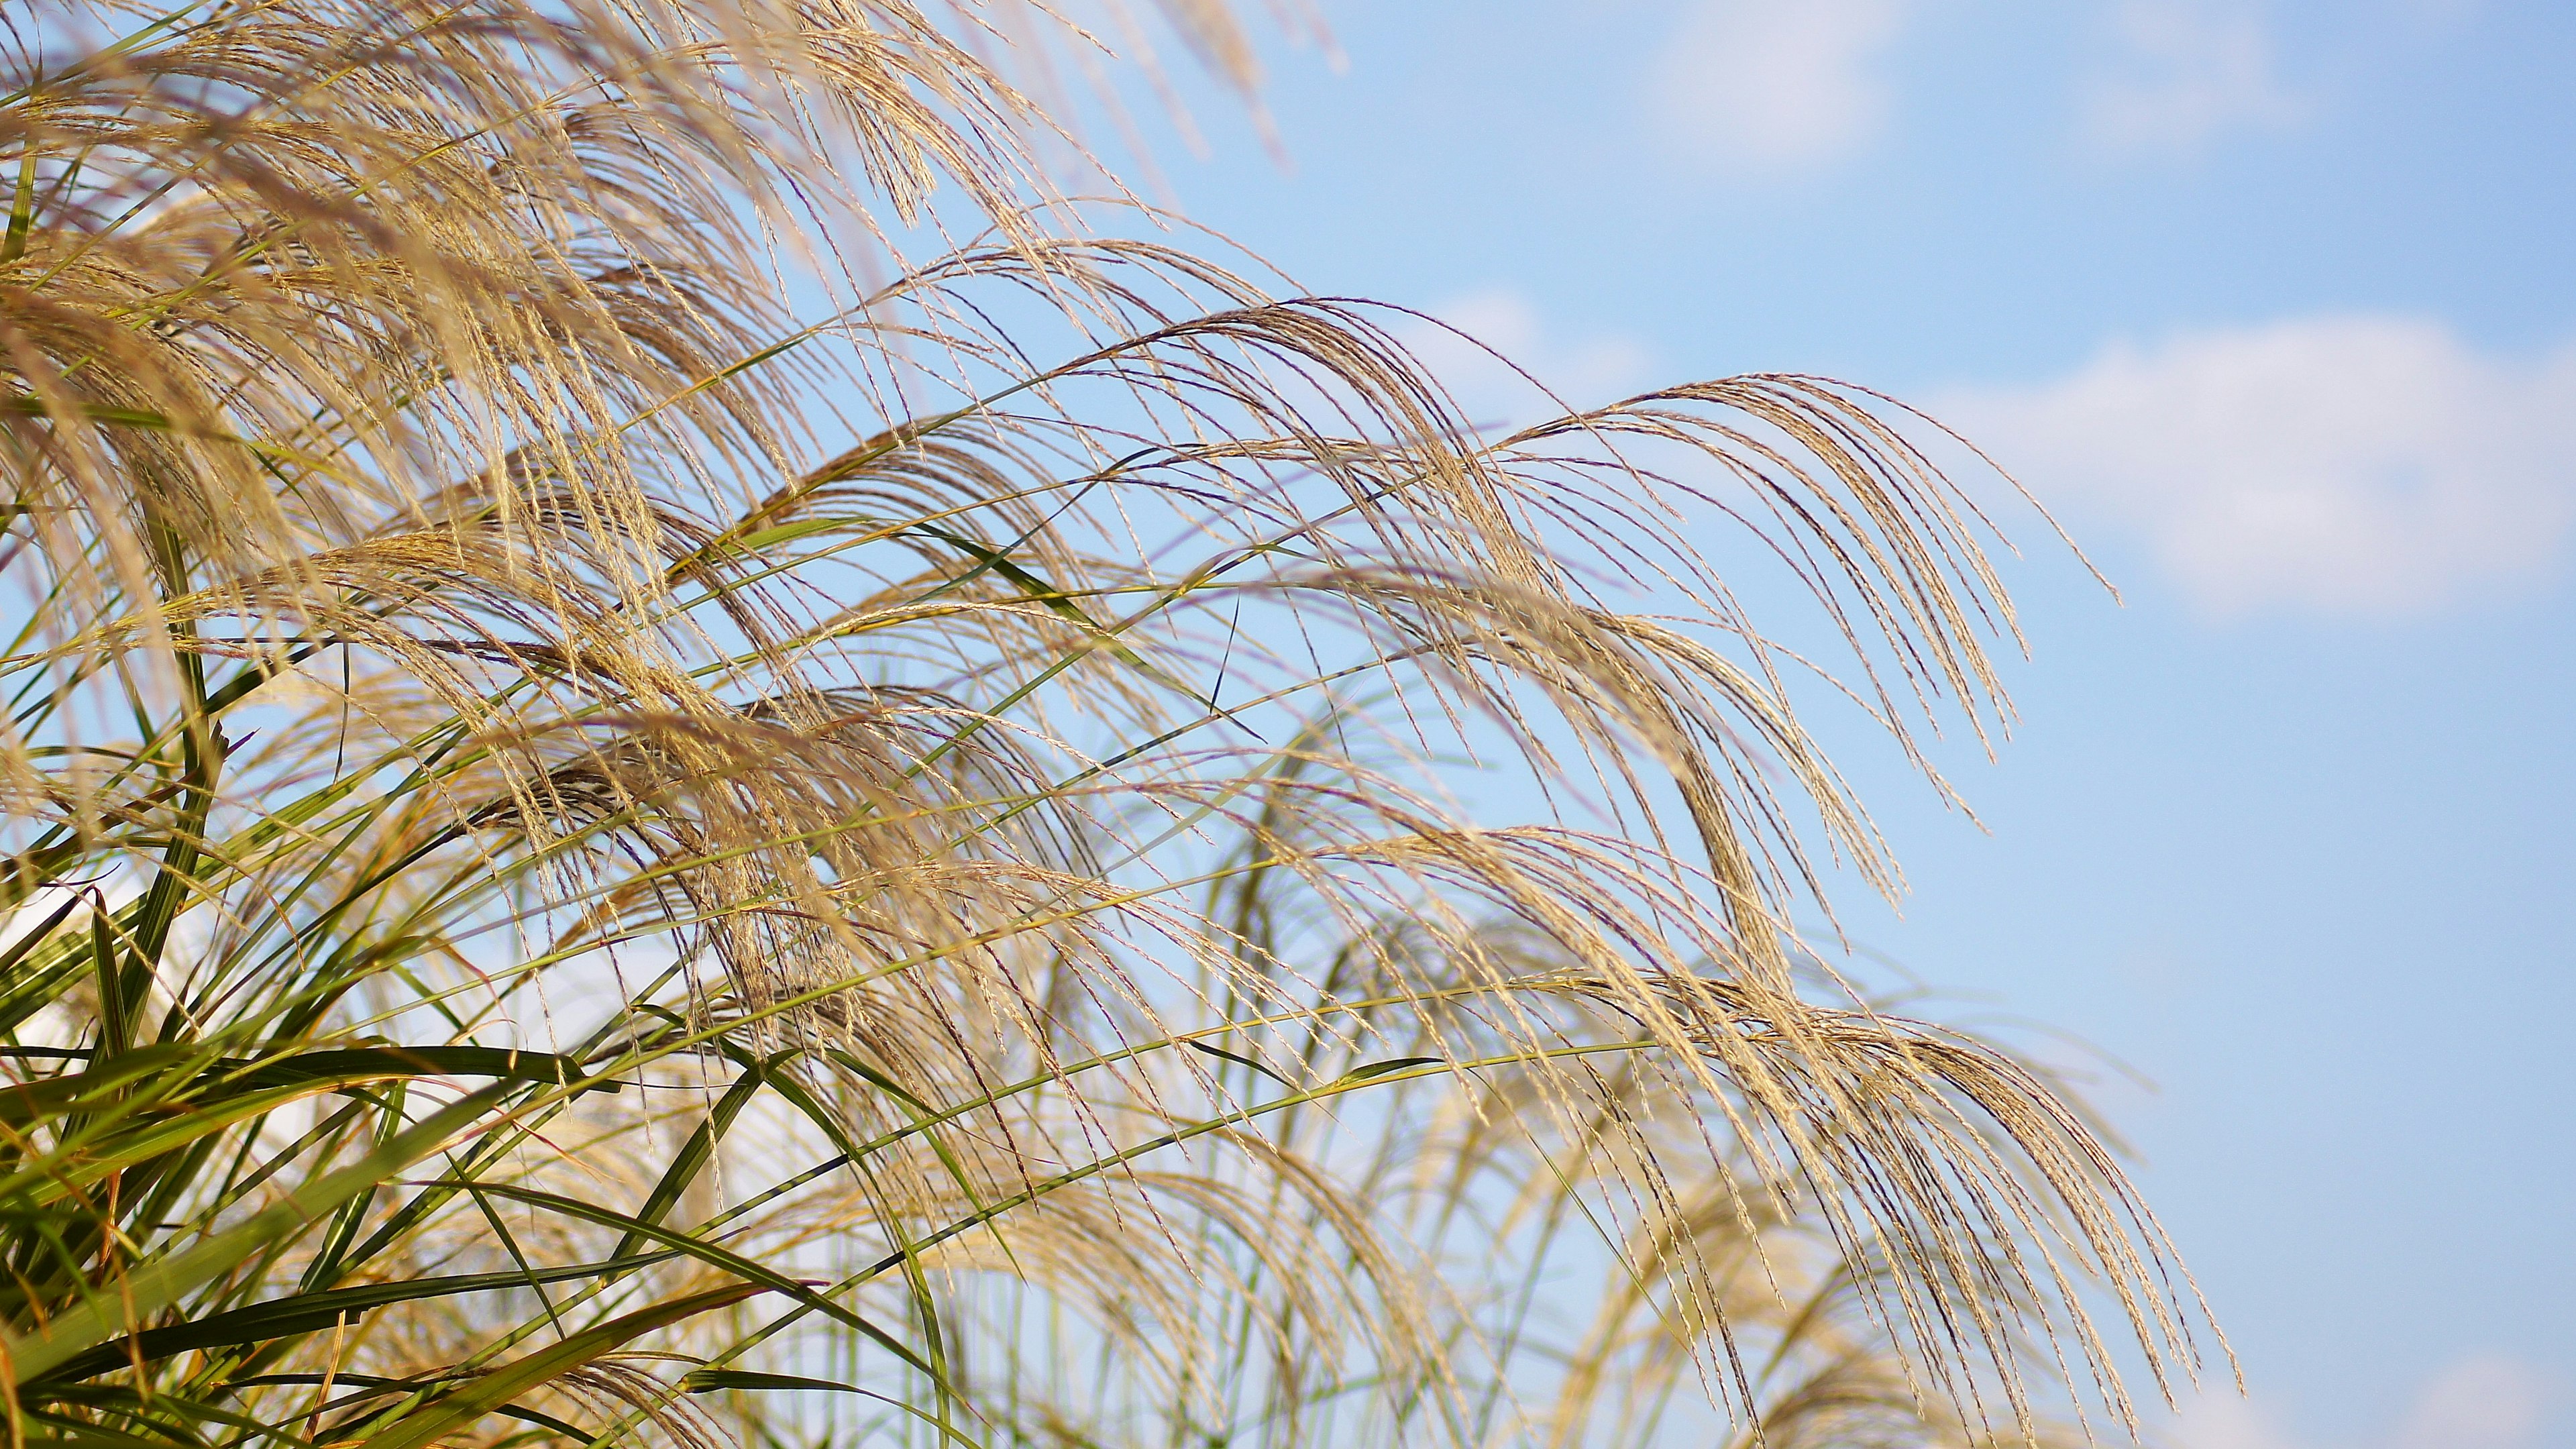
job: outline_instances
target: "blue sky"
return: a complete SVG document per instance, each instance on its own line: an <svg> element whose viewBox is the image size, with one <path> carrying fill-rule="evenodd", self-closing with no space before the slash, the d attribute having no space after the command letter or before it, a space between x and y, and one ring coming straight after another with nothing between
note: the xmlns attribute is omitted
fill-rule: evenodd
<svg viewBox="0 0 2576 1449"><path fill-rule="evenodd" d="M1916 888L1902 918L1860 911L1854 933L1930 979L2086 1037L2156 1080L2156 1095L2111 1082L2104 1097L2145 1158L2142 1183L2191 1258L2247 1366L2253 1397L2198 1403L2167 1434L2190 1449L2532 1449L2576 1443L2576 952L2562 918L2576 855L2576 590L2576 5L2505 0L2071 0L1644 0L1322 3L1339 52L1272 43L1267 101L1292 169L1270 165L1252 124L1215 94L1193 94L1208 150L1156 140L1168 200L1276 261L1315 291L1373 296L1439 313L1512 353L1576 401L1747 369L1825 372L1935 406L2025 477L2122 588L2118 607L2064 556L2036 546L2013 574L2035 656L2012 676L2024 723L1995 764L1962 747L1946 761L1988 828L1983 835L1867 749L1844 760L1879 808ZM1520 405L1471 355L1433 345L1478 408Z"/></svg>

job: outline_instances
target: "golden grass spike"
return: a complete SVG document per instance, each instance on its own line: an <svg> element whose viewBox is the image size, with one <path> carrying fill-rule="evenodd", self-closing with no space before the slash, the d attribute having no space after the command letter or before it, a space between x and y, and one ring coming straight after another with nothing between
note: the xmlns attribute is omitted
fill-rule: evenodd
<svg viewBox="0 0 2576 1449"><path fill-rule="evenodd" d="M1890 893L1902 877L1803 717L1816 698L1865 712L1929 775L1917 729L2009 720L1993 650L2018 641L1982 514L1900 407L1821 379L1759 375L1677 387L1488 439L1403 348L1393 310L1303 293L1237 257L1107 233L1167 218L1051 195L1037 158L1066 134L1044 67L1152 29L1145 14L883 0L36 0L0 13L0 438L6 445L0 823L0 1346L85 1325L12 1382L12 1425L179 1449L262 1424L330 1444L1231 1443L1986 1445L2135 1420L2122 1354L2170 1389L2201 1367L2197 1290L2069 1091L1990 1041L1890 1014L1817 963L1788 929L1841 862ZM1740 523L1834 648L1795 653L1756 628L1779 594L1692 546L1709 518ZM438 1112L467 1123L414 1168L249 1236ZM1172 0L1157 10L1229 83L1251 90L1256 55L1229 6Z"/></svg>

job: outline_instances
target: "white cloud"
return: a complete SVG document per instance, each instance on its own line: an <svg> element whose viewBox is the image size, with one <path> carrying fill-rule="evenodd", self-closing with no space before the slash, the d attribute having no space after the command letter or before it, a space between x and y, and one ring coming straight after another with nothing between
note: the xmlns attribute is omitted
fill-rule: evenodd
<svg viewBox="0 0 2576 1449"><path fill-rule="evenodd" d="M1631 339L1603 333L1577 339L1551 334L1531 301L1514 290L1496 289L1463 297L1433 310L1443 327L1420 321L1397 330L1407 345L1478 424L1528 424L1564 410L1548 394L1575 408L1594 407L1645 387L1650 359L1645 347Z"/></svg>
<svg viewBox="0 0 2576 1449"><path fill-rule="evenodd" d="M2532 585L2556 572L2576 509L2576 345L2534 361L2480 355L2436 322L2352 315L2179 336L2147 350L2117 344L2065 379L2031 388L1962 390L1947 398L1944 414L2076 522L2112 520L2142 532L2167 571L2202 605L2223 612L2270 604L2363 616L2401 614Z"/></svg>
<svg viewBox="0 0 2576 1449"><path fill-rule="evenodd" d="M2223 1391L2207 1392L2186 1408L2174 1441L2184 1449L2538 1449L2545 1416L2558 1386L2530 1363L2502 1354L2478 1354L2456 1360L2420 1387L2398 1422L2357 1440L2336 1440L2331 1445L2294 1436L2279 1427L2262 1405Z"/></svg>
<svg viewBox="0 0 2576 1449"><path fill-rule="evenodd" d="M1878 132L1889 108L1888 90L1875 62L1902 28L1911 0L1695 0L1655 65L1649 85L1653 116L1667 144L1688 160L1719 170L1778 171L1832 161L1852 152Z"/></svg>
<svg viewBox="0 0 2576 1449"><path fill-rule="evenodd" d="M2179 1442L2188 1449L2300 1449L2296 1442L2278 1429L2256 1404L2232 1394L2221 1392L2206 1394L2191 1404L2182 1421Z"/></svg>
<svg viewBox="0 0 2576 1449"><path fill-rule="evenodd" d="M2421 1391L2393 1441L2393 1449L2523 1449L2534 1444L2552 1385L2531 1365L2502 1355L2480 1355L2456 1362Z"/></svg>
<svg viewBox="0 0 2576 1449"><path fill-rule="evenodd" d="M2270 36L2259 15L2241 0L2124 0L2114 20L2121 53L2119 63L2094 79L2084 99L2086 134L2096 144L2113 151L2190 153L2230 129L2276 130L2299 121L2306 107L2274 75Z"/></svg>

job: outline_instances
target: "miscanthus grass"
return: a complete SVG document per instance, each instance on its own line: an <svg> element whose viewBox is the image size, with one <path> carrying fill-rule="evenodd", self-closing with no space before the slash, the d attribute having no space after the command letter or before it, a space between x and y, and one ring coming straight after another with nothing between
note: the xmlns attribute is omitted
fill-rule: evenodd
<svg viewBox="0 0 2576 1449"><path fill-rule="evenodd" d="M0 444L0 631L0 1353L10 1449L658 1445L1925 1444L2004 1442L2135 1420L2118 1368L2165 1386L2196 1368L2196 1297L2097 1129L2048 1077L1996 1046L1871 1005L1796 945L1827 856L1888 890L1894 867L1792 704L1814 670L1894 735L2003 716L1989 649L2013 638L1984 520L1882 399L1812 378L1759 375L1670 388L1503 436L1475 428L1399 343L1408 318L1294 290L1138 209L1058 201L1036 158L1074 154L1056 94L1154 16L896 0L19 0L0 13ZM1811 596L1840 664L1769 645L1684 532L1689 513L1726 519ZM1170 0L1160 20L1247 89L1250 50L1220 6Z"/></svg>

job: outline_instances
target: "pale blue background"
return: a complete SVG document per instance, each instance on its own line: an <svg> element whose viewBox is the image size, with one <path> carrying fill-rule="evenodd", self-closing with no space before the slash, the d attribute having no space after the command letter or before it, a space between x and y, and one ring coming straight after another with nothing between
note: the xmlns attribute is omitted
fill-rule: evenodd
<svg viewBox="0 0 2576 1449"><path fill-rule="evenodd" d="M2152 353L2168 339L2363 316L2447 328L2471 395L2501 398L2461 429L2522 431L2494 544L2521 563L2453 566L2432 593L2375 598L2366 569L2335 598L2250 582L2232 605L2170 566L2151 526L2087 493L2082 460L2030 471L2127 594L2123 609L2044 549L2015 571L2037 656L2012 676L2026 723L1993 767L1958 749L1950 762L1993 833L1982 836L1868 751L1847 761L1878 805L1917 886L1903 922L1860 912L1857 932L1924 975L2088 1037L2156 1078L2162 1093L2107 1092L2147 1161L2141 1178L2203 1279L2250 1372L2252 1404L2203 1406L2165 1432L2195 1449L2522 1449L2576 1444L2576 956L2566 921L2576 802L2576 635L2562 516L2576 491L2576 390L2536 382L2576 336L2576 4L2435 0L2297 4L1994 0L1766 0L1772 32L1738 0L1326 4L1347 73L1312 49L1271 44L1269 102L1294 171L1273 167L1239 111L1192 85L1210 154L1155 140L1170 199L1289 268L1307 287L1516 322L1535 367L1571 388L1769 369L1817 370L1919 398L2039 395L2120 339ZM1726 138L1726 103L1691 110L1693 65L1719 77L1768 46L1827 78L1850 104L1779 122L1768 153ZM2174 490L2209 489L2214 471L2166 462ZM2288 381L2337 391L2331 364Z"/></svg>

